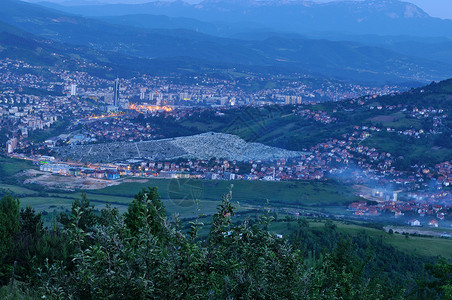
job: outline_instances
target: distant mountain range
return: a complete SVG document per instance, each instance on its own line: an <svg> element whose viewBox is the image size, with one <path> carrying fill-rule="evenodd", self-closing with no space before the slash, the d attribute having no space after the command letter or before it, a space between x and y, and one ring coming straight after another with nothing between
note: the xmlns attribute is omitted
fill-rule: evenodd
<svg viewBox="0 0 452 300"><path fill-rule="evenodd" d="M161 59L152 60L125 55L117 52L96 50L90 47L82 46L76 46L42 38L29 33L5 23L0 22L0 58L17 59L33 65L45 67L41 71L51 76L51 72L47 72L47 67L60 68L71 70L84 71L94 76L113 78L119 74L124 77L137 76L140 72L143 73L165 75L172 73L183 73L185 69L192 69L192 72L200 72L201 68L209 67L200 62L193 61L189 62L181 59L173 59L169 60Z"/></svg>
<svg viewBox="0 0 452 300"><path fill-rule="evenodd" d="M303 72L323 77L331 77L358 82L371 82L378 83L415 81L424 82L452 77L452 59L445 61L440 59L449 57L444 49L452 46L448 38L440 39L444 48L436 49L437 39L430 48L413 49L419 42L415 39L406 39L404 43L389 43L387 38L376 42L369 36L353 37L364 41L341 41L335 33L336 41L316 38L307 38L297 33L272 32L259 25L251 25L261 35L239 30L239 23L220 25L211 30L211 34L200 33L199 27L208 31L209 23L188 18L144 15L134 16L104 17L99 19L89 18L34 4L13 0L1 0L0 21L30 33L27 38L36 41L36 37L52 40L64 52L75 48L82 57L89 57L95 61L105 61L115 66L123 66L130 70L136 62L136 70L166 71L193 70L205 68L222 68L239 67L247 69L260 69L266 72ZM218 21L230 18L243 24L258 24L257 19L266 20L266 26L278 24L277 17L286 13L287 22L298 22L302 19L299 15L301 8L323 10L334 4L321 5L300 1L279 2L251 1L206 1L197 6L179 2L156 2L140 5L118 5L57 7L73 13L80 13L84 10L107 14L131 13L138 11L170 12L174 15L182 14L181 9L185 7L187 16L194 12L205 12ZM433 19L417 8L398 1L366 1L353 11L351 4L341 4L355 14L380 7L380 12L375 15L368 11L369 19L388 16L388 5L393 4L400 15L404 7L403 20L428 20ZM235 38L220 36L214 32L225 29L235 31ZM9 39L9 47L13 47L14 39ZM429 49L435 54L430 58L427 54ZM399 48L405 48L405 53L400 53ZM11 27L6 32L13 35ZM338 9L336 15L342 15ZM309 16L315 16L314 10ZM447 22L441 26L447 27ZM251 35L255 38L246 38ZM102 59L96 58L98 54Z"/></svg>
<svg viewBox="0 0 452 300"><path fill-rule="evenodd" d="M116 4L65 6L47 2L42 2L41 4L74 14L93 17L134 15L139 14L162 15L181 18L190 18L216 24L221 27L221 23L236 24L241 22L244 31L257 27L271 30L301 33L332 32L346 34L408 35L421 36L441 36L452 37L452 20L445 20L431 17L416 5L406 2L395 0L334 1L325 3L299 0L239 0L206 0L198 4L191 4L181 1L155 1L142 4ZM204 26L195 22L191 25L199 25L200 31Z"/></svg>

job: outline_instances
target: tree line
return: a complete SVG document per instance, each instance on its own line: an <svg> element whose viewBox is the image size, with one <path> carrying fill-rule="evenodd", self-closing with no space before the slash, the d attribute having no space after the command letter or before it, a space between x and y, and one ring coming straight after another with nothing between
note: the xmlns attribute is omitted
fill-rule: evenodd
<svg viewBox="0 0 452 300"><path fill-rule="evenodd" d="M108 205L98 213L85 196L74 202L70 213L59 215L51 226L44 226L41 215L29 207L20 209L20 200L8 194L0 200L0 287L0 297L8 299L256 299L391 299L413 298L426 299L452 297L452 265L447 261L424 265L422 260L401 252L363 233L354 237L339 233L333 222L326 222L323 227L311 228L304 219L291 223L287 239L273 233L268 229L273 219L270 213L244 220L236 220L231 192L225 195L212 218L207 234L199 233L204 226L197 218L186 224L178 219L168 217L156 188L147 188L136 195L124 215Z"/></svg>

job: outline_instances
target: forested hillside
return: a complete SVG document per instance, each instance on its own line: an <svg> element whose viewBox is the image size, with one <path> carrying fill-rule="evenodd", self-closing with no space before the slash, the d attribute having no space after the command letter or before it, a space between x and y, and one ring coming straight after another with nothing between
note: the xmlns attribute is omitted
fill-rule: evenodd
<svg viewBox="0 0 452 300"><path fill-rule="evenodd" d="M149 188L137 194L124 215L120 215L117 210L108 207L96 213L85 196L74 202L71 213L60 215L50 228L44 227L40 215L30 208L18 210L20 200L8 195L0 200L0 282L4 286L0 291L0 296L7 299L140 299L149 298L172 299L185 298L208 299L298 299L302 298L325 299L384 299L449 297L451 288L451 265L444 261L432 266L429 260L403 253L364 233L354 237L339 233L333 223L329 222L315 229L302 219L295 223L287 239L268 231L273 218L269 213L241 220L235 218L231 192L226 195L214 216L207 235L200 233L204 225L196 219L189 223L167 216L156 188Z"/></svg>

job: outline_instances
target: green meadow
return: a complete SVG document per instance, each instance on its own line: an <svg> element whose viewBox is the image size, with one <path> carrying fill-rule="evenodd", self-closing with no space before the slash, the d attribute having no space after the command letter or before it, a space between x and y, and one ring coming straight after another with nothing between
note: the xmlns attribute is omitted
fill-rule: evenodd
<svg viewBox="0 0 452 300"><path fill-rule="evenodd" d="M311 181L289 182L234 181L221 181L174 179L151 179L146 182L128 182L98 190L89 190L85 191L88 198L96 208L101 208L107 203L118 208L121 212L125 211L135 195L143 189L149 187L158 187L162 200L169 214L177 213L182 217L194 217L200 214L210 215L214 213L223 196L232 190L233 201L240 210L259 209L265 207L294 209L305 208L311 208L315 210L325 206L343 206L358 199L351 188L334 182L315 182ZM6 189L21 196L21 206L32 206L38 210L48 212L56 209L63 211L76 199L81 199L82 191L72 192L51 192L43 194L26 188L10 185L3 185Z"/></svg>
<svg viewBox="0 0 452 300"><path fill-rule="evenodd" d="M8 177L13 176L20 172L24 170L31 169L37 169L37 167L32 164L32 162L25 160L14 159L4 156L0 156L0 182L2 182L7 181Z"/></svg>
<svg viewBox="0 0 452 300"><path fill-rule="evenodd" d="M389 234L383 230L370 227L366 227L364 223L361 225L358 223L343 222L335 221L333 222L337 227L338 232L354 236L364 232L369 236L373 238L380 238L385 242L402 251L408 253L426 257L435 257L440 256L446 258L451 258L452 254L452 240L448 239L431 237L407 236L400 234ZM288 222L282 221L280 220L272 223L270 228L273 232L285 235L288 234ZM310 220L308 225L312 228L324 226L324 221ZM295 227L295 222L291 222Z"/></svg>

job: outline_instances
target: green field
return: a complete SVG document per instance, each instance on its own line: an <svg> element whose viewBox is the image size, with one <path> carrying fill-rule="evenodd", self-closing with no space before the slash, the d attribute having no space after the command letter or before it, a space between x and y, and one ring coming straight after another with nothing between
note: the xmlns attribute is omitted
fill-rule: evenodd
<svg viewBox="0 0 452 300"><path fill-rule="evenodd" d="M157 186L163 202L169 214L177 213L182 217L194 217L201 213L209 215L214 213L223 196L228 193L232 184L233 201L240 211L265 207L296 209L305 208L316 210L322 207L343 207L348 203L359 199L353 194L353 190L347 186L340 185L334 182L315 182L311 181L301 182L224 181L161 179L150 179L146 183L128 182L98 190L92 190L86 191L87 197L96 208L101 208L107 202L124 212L134 196L144 188ZM15 193L22 195L21 206L31 206L40 211L65 211L75 199L81 199L81 192L52 192L45 195L38 195L33 191L25 188L8 185L9 189ZM49 209L50 204L56 206Z"/></svg>
<svg viewBox="0 0 452 300"><path fill-rule="evenodd" d="M408 239L405 235L399 234L389 234L383 230L357 225L359 224L352 224L340 222L334 222L338 231L347 234L354 236L361 232L365 231L369 237L380 238L385 242L404 252L427 257L434 257L441 256L445 258L451 258L452 252L452 240L448 239L429 237L409 236ZM271 227L271 230L277 233L288 234L287 222L274 222ZM324 226L324 222L312 221L308 225L313 228Z"/></svg>
<svg viewBox="0 0 452 300"><path fill-rule="evenodd" d="M73 200L68 200L64 201L62 198L52 197L44 197L33 196L27 197L20 198L21 206L30 206L34 208L38 211L64 211L70 209L72 205Z"/></svg>
<svg viewBox="0 0 452 300"><path fill-rule="evenodd" d="M401 112L385 115L381 115L368 119L375 125L381 124L386 127L389 127L397 129L406 129L413 128L418 130L422 128L422 122L419 120L411 118L408 118L406 114Z"/></svg>
<svg viewBox="0 0 452 300"><path fill-rule="evenodd" d="M435 238L419 237L415 237L411 236L407 239L402 235L398 234L394 234L391 238L385 238L385 241L389 242L392 245L400 250L415 254L418 254L424 256L441 256L445 258L451 258L452 254L452 240L448 239Z"/></svg>
<svg viewBox="0 0 452 300"><path fill-rule="evenodd" d="M37 167L32 164L32 162L24 160L17 159L13 159L5 156L0 156L0 182L3 182L8 179L8 177L15 175L20 172L24 170L31 169L37 169Z"/></svg>
<svg viewBox="0 0 452 300"><path fill-rule="evenodd" d="M314 206L338 204L345 204L357 199L350 187L333 182L298 181L294 182L273 182L251 181L224 181L192 180L176 179L172 180L160 179L152 179L145 183L126 183L116 186L108 187L104 189L90 192L87 194L105 195L106 199L110 195L131 197L143 188L150 186L157 186L163 199L186 198L216 201L221 200L222 196L228 192L232 184L233 197L234 201L242 202L259 205L264 205L268 199L270 205L278 205L282 204L292 206L302 205L303 206Z"/></svg>
<svg viewBox="0 0 452 300"><path fill-rule="evenodd" d="M0 183L0 189L2 189L11 193L12 193L20 195L29 195L36 194L37 192L27 188L15 185L8 184L4 184Z"/></svg>
<svg viewBox="0 0 452 300"><path fill-rule="evenodd" d="M386 242L403 251L414 254L418 254L424 256L442 256L446 258L450 258L452 254L452 240L439 238L427 237L409 236L408 238L401 234L389 234L382 230L354 225L341 224L337 227L345 233L356 234L364 229L367 232L369 236L376 237L381 237Z"/></svg>
<svg viewBox="0 0 452 300"><path fill-rule="evenodd" d="M363 145L376 148L386 152L390 152L393 156L397 157L401 156L405 157L406 164L409 165L414 162L421 162L427 165L433 165L440 162L449 160L452 155L452 149L443 147L436 147L432 141L421 139L415 139L405 136L398 135L393 133L380 132L367 139L363 143Z"/></svg>

